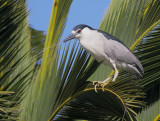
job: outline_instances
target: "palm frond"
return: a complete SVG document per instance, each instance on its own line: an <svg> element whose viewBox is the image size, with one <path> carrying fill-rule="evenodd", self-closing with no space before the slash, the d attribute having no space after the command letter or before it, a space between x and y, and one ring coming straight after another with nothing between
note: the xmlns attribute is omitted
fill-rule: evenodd
<svg viewBox="0 0 160 121"><path fill-rule="evenodd" d="M160 46L160 25L158 25L153 29L144 37L142 42L136 48L137 51L135 53L140 59L141 60L145 70L144 76L141 82L141 83L144 87L145 92L154 86L160 83L159 78L160 71L159 70L159 65L160 59L159 55L160 49L159 50Z"/></svg>
<svg viewBox="0 0 160 121"><path fill-rule="evenodd" d="M159 102L158 104L160 97L160 84L159 75L160 73L159 68L160 56L159 58L160 38L160 25L158 25L150 31L144 38L142 42L139 46L135 47L139 50L136 53L140 58L142 60L145 70L144 76L140 84L144 86L143 90L146 94L146 99L145 97L144 101L147 102L147 107L142 110L138 115L138 118L140 121L144 119L147 121L151 120L158 120L158 118L156 119L156 117L158 117L160 110L159 109ZM153 111L151 110L154 110L154 113L152 113ZM146 118L142 118L142 116L144 117ZM151 115L146 115L149 114Z"/></svg>
<svg viewBox="0 0 160 121"><path fill-rule="evenodd" d="M159 69L159 62L160 58L158 52L159 54L159 48L160 48L159 44L160 34L160 26L158 22L160 21L160 13L158 12L160 9L160 1L153 0L153 1L146 5L146 6L142 15L141 21L137 30L136 35L137 40L135 42L132 46L131 49L133 49L134 54L139 58L144 68L144 72L145 72L142 79L141 80L141 84L144 88L143 87L143 91L147 93L147 95L153 94L154 93L151 94L152 90L156 91L156 88L159 88L159 82L160 84L159 77L160 76L158 76L160 72ZM119 75L123 76L127 74L126 73L123 72ZM152 15L150 14L154 13L152 17L149 18L148 15ZM149 23L145 24L144 25L145 21L149 21ZM156 93L159 94L158 90ZM149 103L149 101L145 100L146 101Z"/></svg>
<svg viewBox="0 0 160 121"><path fill-rule="evenodd" d="M139 120L140 121L145 121L143 120L148 121L159 121L160 119L160 100L158 100L149 106L143 109L137 116L137 117Z"/></svg>
<svg viewBox="0 0 160 121"><path fill-rule="evenodd" d="M3 115L1 112L1 116L0 120L5 120L10 119L14 120L18 117L16 117L20 111L21 110L16 108L16 107L21 105L21 100L22 100L21 96L24 95L24 90L28 87L28 83L31 81L30 79L32 76L31 72L34 66L30 61L30 40L28 24L27 17L27 12L25 4L25 1L15 0L9 0L5 1L0 1L1 5L0 10L0 15L2 19L0 21L0 28L1 26L0 35L0 81L1 91L12 91L15 93L9 96L1 96L1 98L2 104L7 113Z"/></svg>
<svg viewBox="0 0 160 121"><path fill-rule="evenodd" d="M30 26L31 32L31 44L32 50L35 55L38 55L36 56L37 58L38 61L41 57L42 59L42 53L44 46L44 44L46 36L44 31L40 31L35 29L31 27Z"/></svg>
<svg viewBox="0 0 160 121"><path fill-rule="evenodd" d="M0 118L1 120L5 119L3 120L8 119L12 119L17 116L18 112L18 108L14 107L11 107L12 104L13 106L16 102L9 100L8 100L10 96L14 94L14 92L8 91L0 91L0 97L1 95L0 102L0 106L1 104L0 109L0 115L1 113ZM14 115L16 116L13 116Z"/></svg>
<svg viewBox="0 0 160 121"><path fill-rule="evenodd" d="M107 90L106 88L104 93L101 88L98 88L98 93L96 93L94 88L92 84L88 84L87 87L86 84L82 85L87 88L85 89L80 91L74 95L63 102L52 115L50 119L57 120L72 120L76 119L87 120L98 120L102 121L103 120L105 121L123 119L127 121L133 120L137 120L136 117L136 113L132 110L133 106L137 108L142 106L144 102L140 101L134 99L137 98L141 98L145 95L144 94L140 92L140 88L136 82L137 81L131 80L128 80L124 81L120 81L112 83L109 85L107 85Z"/></svg>
<svg viewBox="0 0 160 121"><path fill-rule="evenodd" d="M62 51L60 50L61 46L55 46L58 42L59 41L65 25L66 19L72 0L55 0L53 4L53 5L50 22L44 48L45 50L43 54L41 66L36 78L33 79L35 79L31 86L31 91L26 99L25 105L25 109L26 109L21 116L21 120L30 120L28 121L43 120L41 121L48 120L48 119L57 106L58 105L56 101L60 94L59 90L63 88L62 84L64 84L67 77L72 78L67 76L69 75L63 71L66 67L67 69L73 66L70 61L66 61L67 57L69 57L71 60L76 59L72 56L68 56L69 49L69 47L63 46L64 50ZM82 57L82 59L86 59L86 52ZM76 49L72 51L73 54L77 54ZM64 73L64 77L60 76ZM66 66L67 62L69 64ZM68 93L64 91L63 93ZM42 109L44 110L42 113ZM77 47L79 46L74 46ZM68 87L63 87L66 88Z"/></svg>

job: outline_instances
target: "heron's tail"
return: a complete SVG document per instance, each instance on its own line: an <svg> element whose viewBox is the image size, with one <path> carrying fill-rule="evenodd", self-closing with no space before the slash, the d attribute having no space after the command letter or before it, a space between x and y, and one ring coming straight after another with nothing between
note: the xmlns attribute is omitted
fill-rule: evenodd
<svg viewBox="0 0 160 121"><path fill-rule="evenodd" d="M137 73L135 75L135 79L140 79L142 76L144 72L143 67L139 61L139 64L137 65L135 65L135 67L137 71Z"/></svg>
<svg viewBox="0 0 160 121"><path fill-rule="evenodd" d="M133 69L134 69L136 73L133 74L132 72L133 77L137 80L141 78L144 72L143 70L143 66L142 68L137 67L139 66L134 66Z"/></svg>

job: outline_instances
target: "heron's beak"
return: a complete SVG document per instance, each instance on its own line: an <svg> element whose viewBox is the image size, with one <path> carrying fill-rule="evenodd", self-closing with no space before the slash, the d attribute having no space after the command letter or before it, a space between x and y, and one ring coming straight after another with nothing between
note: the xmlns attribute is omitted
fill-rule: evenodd
<svg viewBox="0 0 160 121"><path fill-rule="evenodd" d="M63 42L66 42L72 39L75 39L77 34L78 33L74 33L70 34Z"/></svg>

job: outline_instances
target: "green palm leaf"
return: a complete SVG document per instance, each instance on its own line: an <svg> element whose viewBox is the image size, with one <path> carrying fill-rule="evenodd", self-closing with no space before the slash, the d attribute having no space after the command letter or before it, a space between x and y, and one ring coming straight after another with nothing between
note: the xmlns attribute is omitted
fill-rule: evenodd
<svg viewBox="0 0 160 121"><path fill-rule="evenodd" d="M140 121L145 121L143 120L148 121L159 121L160 119L160 108L159 110L160 104L160 100L157 100L156 102L145 108L137 115L137 117L139 120Z"/></svg>
<svg viewBox="0 0 160 121"><path fill-rule="evenodd" d="M8 96L2 95L0 99L1 107L2 105L1 111L0 120L8 120L6 119L14 120L16 119L19 112L20 112L20 108L17 108L17 106L20 106L23 98L25 91L28 87L28 83L30 83L32 75L32 71L34 66L30 60L31 55L30 54L30 40L28 24L27 17L27 12L25 4L25 1L15 0L8 0L6 1L1 1L0 14L1 17L0 26L1 27L0 34L0 83L1 91L5 93L5 92L9 94L11 93L12 94ZM1 112L5 112L4 114Z"/></svg>
<svg viewBox="0 0 160 121"><path fill-rule="evenodd" d="M43 58L42 57L42 53L44 46L44 44L46 36L44 31L35 30L34 28L30 27L31 31L31 46L34 54L36 55L37 59Z"/></svg>
<svg viewBox="0 0 160 121"><path fill-rule="evenodd" d="M89 84L84 90L80 91L74 95L70 98L69 98L63 103L60 106L52 115L50 119L57 120L71 120L75 119L96 120L106 120L104 121L123 119L127 121L134 120L136 120L136 113L131 109L134 107L141 107L143 104L143 102L136 100L133 99L138 98L142 98L144 94L140 92L140 87L134 82L136 81L127 80L129 81L121 81L115 82L107 86L107 90L106 88L104 93L101 89L102 88L98 88L98 93L95 93L95 88L94 90L93 85ZM119 88L116 87L118 86Z"/></svg>
<svg viewBox="0 0 160 121"><path fill-rule="evenodd" d="M68 63L67 69L68 68L72 66L71 62L67 62L66 59L67 56L69 51L69 45L67 48L65 45L64 50L62 54L59 46L55 47L53 46L57 43L61 36L66 20L69 8L72 2L72 0L55 0L53 4L52 12L48 31L46 38L44 49L45 50L43 54L42 60L42 64L36 78L34 78L34 81L31 86L31 91L26 99L25 105L25 109L26 109L21 115L21 120L37 121L43 120L41 121L48 120L48 119L57 106L58 105L56 101L60 94L59 90L63 88L62 83L63 85L68 74L66 72L63 77L61 77L62 73L64 73L63 71L66 67L65 66L66 63ZM82 57L82 59L86 59L86 52ZM69 58L73 60L73 56L68 56ZM76 54L76 50L71 53ZM61 52L62 56L59 56ZM58 89L56 88L59 87ZM44 110L43 112L41 111Z"/></svg>
<svg viewBox="0 0 160 121"><path fill-rule="evenodd" d="M158 64L160 59L159 56L159 43L160 37L159 33L160 27L158 23L159 23L160 19L160 13L158 12L160 9L160 2L155 0L146 5L148 6L144 8L147 8L143 11L141 21L137 30L137 39L131 48L132 49L134 49L134 52L137 57L141 60L145 72L141 81L142 82L140 82L143 87L143 92L147 93L147 98L146 96L145 102L147 102L147 105L152 104L158 99L160 98L159 93L159 82L160 84L159 77L159 72L160 74L159 68L159 64ZM147 16L151 15L152 13L153 17L149 19L149 17ZM121 75L123 78L125 74L126 76L126 73L121 74ZM144 24L146 21L150 23ZM150 98L153 97L155 98ZM139 34L139 38L138 36Z"/></svg>
<svg viewBox="0 0 160 121"><path fill-rule="evenodd" d="M106 74L110 72L109 70L105 71L101 67L97 69L100 64L90 58L87 52L82 49L76 42L72 45L53 46L58 43L65 25L67 14L72 1L70 0L55 0L53 6L49 28L47 35L44 49L48 49L43 53L42 64L34 78L30 86L30 91L25 99L24 110L21 114L21 120L37 121L52 120L74 120L78 119L93 120L119 120L123 119L128 121L132 120L136 121L136 114L133 108L141 107L144 103L138 99L142 98L144 94L141 90L140 84L145 85L149 81L153 88L157 80L147 80L148 74L144 75L145 80L140 81L134 80L126 72L121 72L119 77L116 82L111 83L107 85L103 93L100 88L97 95L94 91L93 85L89 84L86 80L94 80L106 78ZM159 20L158 15L158 0L150 1L143 0L141 1L128 1L120 0L117 2L116 0L112 0L112 2L105 19L102 22L100 28L114 35L123 41L129 47L131 46L132 51L139 57L142 63L149 62L144 56L145 48L142 48L146 45L150 45L155 40L148 37L152 41L145 41L150 32L154 32L154 28L157 24ZM147 21L149 21L147 25L144 24L151 12L156 14ZM146 51L153 53L156 51L150 50ZM148 67L144 63L144 70ZM144 90L149 88L145 86ZM89 78L92 74L94 75L90 78ZM96 68L98 71L95 72Z"/></svg>

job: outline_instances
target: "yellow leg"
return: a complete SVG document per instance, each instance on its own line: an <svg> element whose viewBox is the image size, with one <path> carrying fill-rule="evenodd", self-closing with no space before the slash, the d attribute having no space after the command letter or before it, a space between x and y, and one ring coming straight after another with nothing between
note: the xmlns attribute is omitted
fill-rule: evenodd
<svg viewBox="0 0 160 121"><path fill-rule="evenodd" d="M104 91L104 89L105 85L109 84L109 80L112 79L112 76L108 78L101 82L102 81L94 81L93 84L95 88L95 92L97 92L97 85L98 87L101 86L103 91Z"/></svg>
<svg viewBox="0 0 160 121"><path fill-rule="evenodd" d="M103 91L104 91L104 87L108 84L109 84L109 80L113 78L112 82L113 81L115 81L118 76L119 73L117 67L116 69L116 65L114 61L112 61L112 66L113 64L114 70L115 70L114 75L113 75L110 77L101 82L102 81L94 81L93 84L95 88L95 92L97 92L97 88L96 90L97 86L101 86Z"/></svg>

